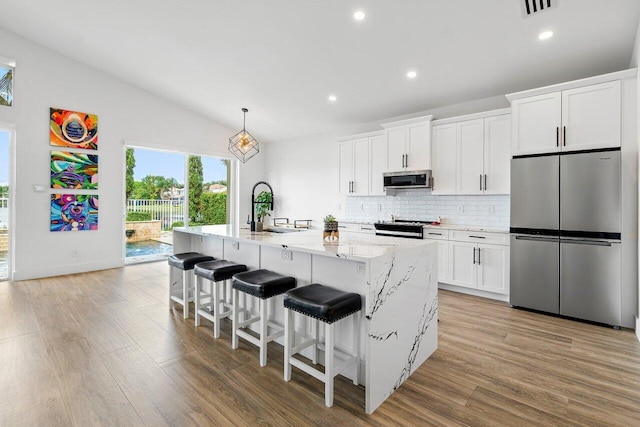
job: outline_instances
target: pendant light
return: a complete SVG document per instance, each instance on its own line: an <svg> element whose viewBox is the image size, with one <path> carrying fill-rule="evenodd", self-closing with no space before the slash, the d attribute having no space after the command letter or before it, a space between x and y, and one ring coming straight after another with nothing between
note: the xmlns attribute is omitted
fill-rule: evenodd
<svg viewBox="0 0 640 427"><path fill-rule="evenodd" d="M259 152L259 145L256 139L245 129L246 119L246 114L249 110L243 107L242 110L244 115L243 120L243 129L229 139L229 151L243 163L246 163L248 160Z"/></svg>

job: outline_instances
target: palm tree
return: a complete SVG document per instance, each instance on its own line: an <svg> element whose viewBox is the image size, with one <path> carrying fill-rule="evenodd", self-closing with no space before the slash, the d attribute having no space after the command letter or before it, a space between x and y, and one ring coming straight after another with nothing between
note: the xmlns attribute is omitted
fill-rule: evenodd
<svg viewBox="0 0 640 427"><path fill-rule="evenodd" d="M0 79L0 105L8 106L12 106L12 92L13 86L12 82L13 70L11 69L7 69L4 75Z"/></svg>

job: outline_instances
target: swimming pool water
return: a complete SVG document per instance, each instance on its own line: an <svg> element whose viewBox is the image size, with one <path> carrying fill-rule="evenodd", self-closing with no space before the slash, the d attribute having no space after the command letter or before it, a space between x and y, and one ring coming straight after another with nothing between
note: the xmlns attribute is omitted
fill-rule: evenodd
<svg viewBox="0 0 640 427"><path fill-rule="evenodd" d="M172 254L172 245L156 241L150 240L145 241L133 242L126 244L126 257L134 257L151 255L166 254Z"/></svg>

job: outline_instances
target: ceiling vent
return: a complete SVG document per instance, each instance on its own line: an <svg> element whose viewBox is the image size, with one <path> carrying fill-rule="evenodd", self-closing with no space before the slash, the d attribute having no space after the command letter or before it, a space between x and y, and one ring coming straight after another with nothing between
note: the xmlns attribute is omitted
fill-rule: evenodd
<svg viewBox="0 0 640 427"><path fill-rule="evenodd" d="M523 13L524 17L532 16L547 10L555 7L557 0L522 0L522 5Z"/></svg>

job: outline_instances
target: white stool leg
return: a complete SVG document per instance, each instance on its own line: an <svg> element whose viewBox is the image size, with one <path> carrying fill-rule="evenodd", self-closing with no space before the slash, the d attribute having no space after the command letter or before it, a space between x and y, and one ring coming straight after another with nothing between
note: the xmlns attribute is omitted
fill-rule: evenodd
<svg viewBox="0 0 640 427"><path fill-rule="evenodd" d="M200 317L199 313L200 307L200 294L202 278L196 275L195 278L194 302L195 308L194 318L195 318L194 322L196 327L200 326Z"/></svg>
<svg viewBox="0 0 640 427"><path fill-rule="evenodd" d="M173 266L169 266L169 297L168 302L170 312L171 311L173 307L173 302L171 298L172 296L174 285L173 280L174 272L174 268Z"/></svg>
<svg viewBox="0 0 640 427"><path fill-rule="evenodd" d="M327 407L331 407L333 405L334 389L334 332L333 324L327 323L325 331L325 403Z"/></svg>
<svg viewBox="0 0 640 427"><path fill-rule="evenodd" d="M238 289L232 289L232 303L233 307L232 308L232 348L237 350L238 346L238 338L237 334L238 316L239 306Z"/></svg>
<svg viewBox="0 0 640 427"><path fill-rule="evenodd" d="M315 342L315 343L312 347L312 362L314 365L318 363L318 353L319 331L319 327L320 329L319 321L318 319L310 318L308 319L312 322L313 328L313 334Z"/></svg>
<svg viewBox="0 0 640 427"><path fill-rule="evenodd" d="M268 320L267 315L268 310L267 305L267 301L264 299L259 299L260 319L260 366L262 367L266 366L267 362L267 336L268 329L267 324Z"/></svg>
<svg viewBox="0 0 640 427"><path fill-rule="evenodd" d="M295 328L293 320L293 311L286 308L284 310L285 347L284 350L284 381L290 381L291 377L291 363L290 365L291 350L294 345L295 341Z"/></svg>
<svg viewBox="0 0 640 427"><path fill-rule="evenodd" d="M220 282L213 283L212 281L213 285L213 306L215 310L214 315L215 322L214 323L214 338L219 338L220 334L220 316L221 312L220 307L220 297L219 290Z"/></svg>
<svg viewBox="0 0 640 427"><path fill-rule="evenodd" d="M213 280L210 280L209 283L210 283L209 292L210 301L209 308L209 312L212 313L213 313L214 308L213 299L213 290L215 285L216 285Z"/></svg>
<svg viewBox="0 0 640 427"><path fill-rule="evenodd" d="M353 381L353 385L358 385L360 377L360 333L362 325L361 324L361 310L352 315L353 319L353 338L354 340L353 347L356 359L355 368L355 375Z"/></svg>
<svg viewBox="0 0 640 427"><path fill-rule="evenodd" d="M183 303L184 301L183 310L183 318L188 320L189 316L189 292L191 277L191 273L190 275L186 269L183 273Z"/></svg>

